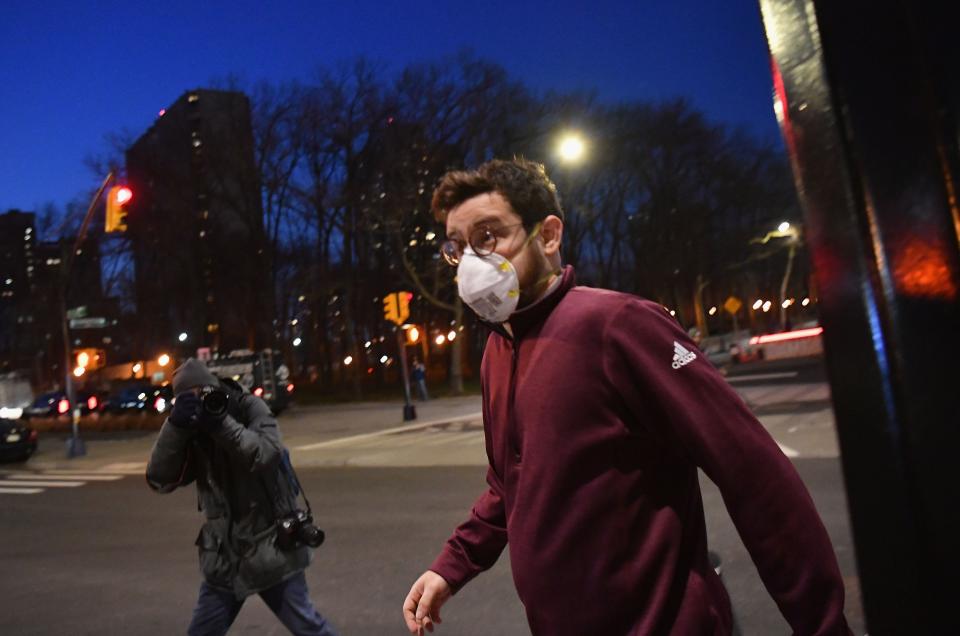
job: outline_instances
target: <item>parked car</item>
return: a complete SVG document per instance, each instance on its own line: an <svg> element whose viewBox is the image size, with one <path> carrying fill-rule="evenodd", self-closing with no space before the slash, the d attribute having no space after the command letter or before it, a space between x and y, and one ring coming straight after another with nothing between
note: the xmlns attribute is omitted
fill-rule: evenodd
<svg viewBox="0 0 960 636"><path fill-rule="evenodd" d="M53 391L39 395L30 406L25 409L23 414L25 418L42 417L53 417L69 413L70 406L65 394L63 391Z"/></svg>
<svg viewBox="0 0 960 636"><path fill-rule="evenodd" d="M36 450L38 436L36 431L25 425L22 421L14 420L0 420L0 460L9 461L24 461L30 458Z"/></svg>
<svg viewBox="0 0 960 636"><path fill-rule="evenodd" d="M123 413L152 411L164 414L170 408L172 401L172 388L170 384L161 386L151 385L135 385L122 387L108 397L104 403L104 410L110 413Z"/></svg>
<svg viewBox="0 0 960 636"><path fill-rule="evenodd" d="M64 391L52 391L41 395L27 408L23 412L23 416L28 419L32 417L53 417L68 414L72 408ZM104 393L96 390L82 390L77 392L77 400L80 407L81 416L102 411L105 397Z"/></svg>

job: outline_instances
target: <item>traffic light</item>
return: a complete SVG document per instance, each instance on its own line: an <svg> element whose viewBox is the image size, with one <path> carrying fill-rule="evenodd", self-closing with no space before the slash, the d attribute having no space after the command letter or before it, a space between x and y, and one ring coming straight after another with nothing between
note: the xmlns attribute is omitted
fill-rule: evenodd
<svg viewBox="0 0 960 636"><path fill-rule="evenodd" d="M402 321L399 320L398 306L398 302L397 294L391 293L383 298L384 316L385 319L393 322L399 325Z"/></svg>
<svg viewBox="0 0 960 636"><path fill-rule="evenodd" d="M75 360L77 368L82 368L86 370L93 370L105 366L106 362L106 358L105 351L96 348L75 349Z"/></svg>
<svg viewBox="0 0 960 636"><path fill-rule="evenodd" d="M128 211L127 207L133 196L131 189L125 186L113 186L108 192L106 203L106 216L105 231L109 233L112 232L122 232L127 230L126 217Z"/></svg>
<svg viewBox="0 0 960 636"><path fill-rule="evenodd" d="M401 291L396 294L398 298L398 316L400 324L406 321L410 315L409 308L409 304L413 297L413 293L406 291Z"/></svg>

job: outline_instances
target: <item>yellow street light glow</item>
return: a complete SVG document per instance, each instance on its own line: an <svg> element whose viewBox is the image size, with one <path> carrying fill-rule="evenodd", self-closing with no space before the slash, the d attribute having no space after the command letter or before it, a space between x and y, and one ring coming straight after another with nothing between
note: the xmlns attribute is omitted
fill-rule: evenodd
<svg viewBox="0 0 960 636"><path fill-rule="evenodd" d="M343 360L344 365L345 365L349 366L353 361L353 360L352 356L346 356Z"/></svg>
<svg viewBox="0 0 960 636"><path fill-rule="evenodd" d="M79 366L74 369L73 373L75 377L80 377L85 373L85 369L81 366Z"/></svg>
<svg viewBox="0 0 960 636"><path fill-rule="evenodd" d="M446 338L443 334L439 335L435 338L435 342L437 345L441 345L445 343L446 342Z"/></svg>
<svg viewBox="0 0 960 636"><path fill-rule="evenodd" d="M384 355L382 357L381 355L380 361L383 365L384 364L388 361L388 356Z"/></svg>
<svg viewBox="0 0 960 636"><path fill-rule="evenodd" d="M581 160L585 152L585 146L584 142L580 136L574 133L567 133L560 141L558 149L561 159L567 162L576 162Z"/></svg>
<svg viewBox="0 0 960 636"><path fill-rule="evenodd" d="M763 312L765 312L765 313L769 311L772 305L772 301L767 301L763 303L762 308Z"/></svg>
<svg viewBox="0 0 960 636"><path fill-rule="evenodd" d="M162 367L165 367L170 362L170 358L168 354L163 354L158 357L157 363Z"/></svg>
<svg viewBox="0 0 960 636"><path fill-rule="evenodd" d="M717 307L716 306L712 306L708 312L710 316L715 315L717 311Z"/></svg>
<svg viewBox="0 0 960 636"><path fill-rule="evenodd" d="M782 308L787 308L792 304L790 300L784 300L781 305Z"/></svg>
<svg viewBox="0 0 960 636"><path fill-rule="evenodd" d="M412 326L408 331L408 339L411 343L418 341L419 337L419 330L415 327Z"/></svg>
<svg viewBox="0 0 960 636"><path fill-rule="evenodd" d="M809 305L810 303L810 299L805 297L801 303L801 305L805 307Z"/></svg>
<svg viewBox="0 0 960 636"><path fill-rule="evenodd" d="M753 305L752 304L752 308L755 310L760 309L760 308L763 304L763 303L762 299L757 299Z"/></svg>
<svg viewBox="0 0 960 636"><path fill-rule="evenodd" d="M88 352L80 352L77 357L77 361L78 367L82 368L86 368L89 364L90 360Z"/></svg>
<svg viewBox="0 0 960 636"><path fill-rule="evenodd" d="M778 227L778 231L782 233L788 232L791 226L789 222L781 222Z"/></svg>
<svg viewBox="0 0 960 636"><path fill-rule="evenodd" d="M447 339L450 341L454 341L457 336L457 335L456 331L452 330L447 334Z"/></svg>
<svg viewBox="0 0 960 636"><path fill-rule="evenodd" d="M142 370L142 366L141 363L137 363L133 365L132 370L134 374L138 373Z"/></svg>

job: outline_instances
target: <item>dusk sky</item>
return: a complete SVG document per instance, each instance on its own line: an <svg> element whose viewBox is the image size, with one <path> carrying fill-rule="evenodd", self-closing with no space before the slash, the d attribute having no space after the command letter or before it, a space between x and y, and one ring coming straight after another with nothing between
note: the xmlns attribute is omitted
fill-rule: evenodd
<svg viewBox="0 0 960 636"><path fill-rule="evenodd" d="M0 211L12 208L36 210L48 201L60 205L95 188L101 178L84 166L84 157L104 152L106 134L126 130L138 135L183 92L232 74L252 83L259 80L310 80L311 70L364 55L383 64L388 74L413 61L433 60L469 47L479 57L502 64L513 77L538 90L594 89L602 102L687 96L712 119L745 126L761 138L780 143L771 103L768 59L757 2L749 0L655 0L575 2L571 1L403 2L286 2L98 2L5 0L0 6L0 81Z"/></svg>

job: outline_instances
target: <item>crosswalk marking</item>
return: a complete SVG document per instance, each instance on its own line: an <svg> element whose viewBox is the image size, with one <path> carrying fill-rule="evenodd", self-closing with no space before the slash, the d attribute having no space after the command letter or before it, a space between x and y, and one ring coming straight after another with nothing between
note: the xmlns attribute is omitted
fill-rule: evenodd
<svg viewBox="0 0 960 636"><path fill-rule="evenodd" d="M100 467L74 468L46 468L39 466L37 471L8 471L0 470L0 494L21 495L30 495L42 493L49 488L76 488L91 482L101 483L120 480L128 476L145 474L146 462L126 462L110 464Z"/></svg>
<svg viewBox="0 0 960 636"><path fill-rule="evenodd" d="M37 480L24 480L17 482L17 485L52 487L78 487L83 485L87 482L78 481L46 480L35 479Z"/></svg>
<svg viewBox="0 0 960 636"><path fill-rule="evenodd" d="M113 481L123 479L124 475L91 474L73 473L53 473L46 471L40 473L15 473L4 475L5 478L11 480L32 480L40 478L51 480L65 480L102 481Z"/></svg>
<svg viewBox="0 0 960 636"><path fill-rule="evenodd" d="M36 494L44 491L42 488L10 488L0 487L0 494L14 494L25 495Z"/></svg>

